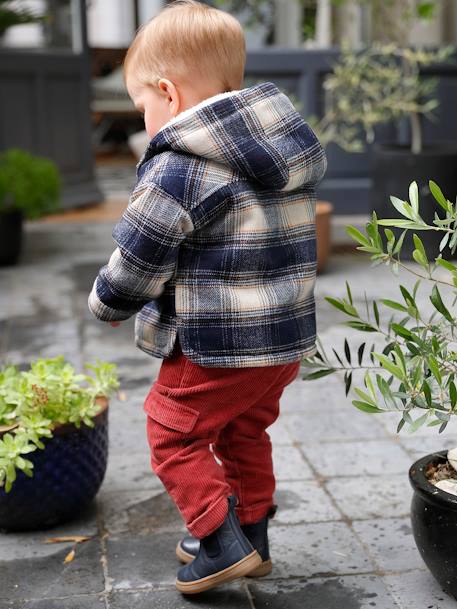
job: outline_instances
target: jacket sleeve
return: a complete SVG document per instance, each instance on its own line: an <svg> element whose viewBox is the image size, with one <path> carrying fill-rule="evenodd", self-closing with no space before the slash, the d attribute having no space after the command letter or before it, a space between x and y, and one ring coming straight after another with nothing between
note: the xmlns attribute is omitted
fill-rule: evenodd
<svg viewBox="0 0 457 609"><path fill-rule="evenodd" d="M157 185L149 185L146 189L139 194L133 193L128 206L113 231L113 236L117 246L106 265L101 268L89 296L88 303L90 311L99 319L105 321L119 321L127 319L142 309L145 304L159 297L164 289L164 284L171 278L175 271L180 244L193 229L193 223L188 213L178 201Z"/></svg>

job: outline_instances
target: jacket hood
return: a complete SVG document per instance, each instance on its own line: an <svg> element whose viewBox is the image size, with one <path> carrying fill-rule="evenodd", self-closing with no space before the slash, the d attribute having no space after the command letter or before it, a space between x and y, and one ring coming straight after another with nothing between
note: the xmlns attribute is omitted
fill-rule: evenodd
<svg viewBox="0 0 457 609"><path fill-rule="evenodd" d="M322 178L326 168L325 154L315 134L294 107L290 99L271 82L264 82L241 90L224 93L211 97L177 115L163 126L150 142L140 162L138 167L160 152L171 150L188 153L226 165L251 180L255 180L265 187L283 190L294 190L306 184L315 184Z"/></svg>

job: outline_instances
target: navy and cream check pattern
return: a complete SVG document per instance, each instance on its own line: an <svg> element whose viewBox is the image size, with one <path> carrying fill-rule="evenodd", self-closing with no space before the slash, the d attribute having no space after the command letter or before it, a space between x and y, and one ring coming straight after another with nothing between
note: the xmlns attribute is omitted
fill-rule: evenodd
<svg viewBox="0 0 457 609"><path fill-rule="evenodd" d="M314 290L316 275L315 187L326 171L326 158L319 141L288 98L270 81L243 89L214 96L187 110L165 124L151 141L137 167L137 180L127 208L113 232L117 246L106 266L102 267L89 297L89 308L97 318L105 321L124 320L137 313L135 332L138 347L153 356L163 358L171 354L177 333L184 353L194 363L209 367L241 367L285 364L316 353L316 332Z"/></svg>

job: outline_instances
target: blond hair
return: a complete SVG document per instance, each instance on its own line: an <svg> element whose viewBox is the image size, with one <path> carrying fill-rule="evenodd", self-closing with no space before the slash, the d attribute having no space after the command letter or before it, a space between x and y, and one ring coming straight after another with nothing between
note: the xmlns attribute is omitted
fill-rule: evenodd
<svg viewBox="0 0 457 609"><path fill-rule="evenodd" d="M222 92L236 90L242 88L246 55L244 32L240 23L228 13L194 0L177 0L164 8L156 17L140 28L126 55L124 63L124 79L131 73L137 81L144 85L156 85L160 78L167 78L178 82L191 84L197 79L202 79L210 83L217 82Z"/></svg>

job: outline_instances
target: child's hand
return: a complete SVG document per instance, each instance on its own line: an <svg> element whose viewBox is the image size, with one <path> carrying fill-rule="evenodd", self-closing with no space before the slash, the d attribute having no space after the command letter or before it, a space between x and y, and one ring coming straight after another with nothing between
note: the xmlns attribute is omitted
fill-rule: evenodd
<svg viewBox="0 0 457 609"><path fill-rule="evenodd" d="M113 322L109 322L112 327L116 327L120 326L121 322L117 321L111 321Z"/></svg>

